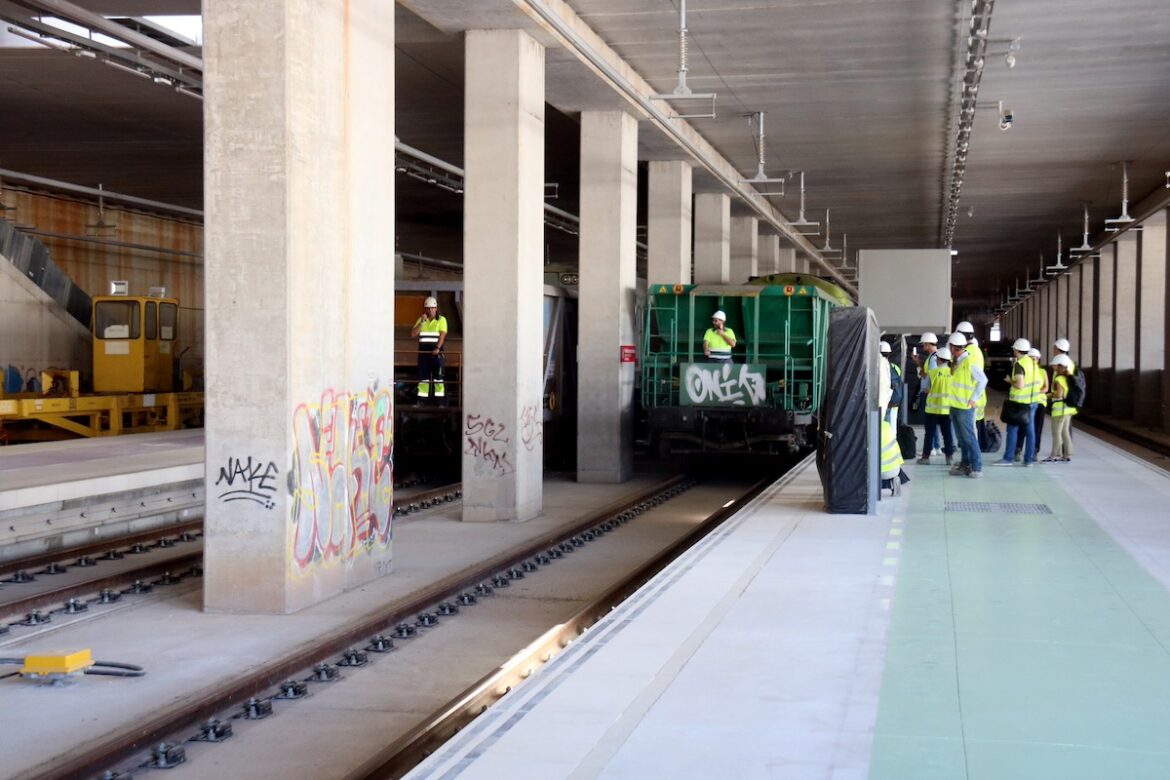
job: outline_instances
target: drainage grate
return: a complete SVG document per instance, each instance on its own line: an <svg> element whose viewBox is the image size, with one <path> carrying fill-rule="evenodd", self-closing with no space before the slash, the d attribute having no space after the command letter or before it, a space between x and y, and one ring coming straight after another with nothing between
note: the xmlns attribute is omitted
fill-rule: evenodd
<svg viewBox="0 0 1170 780"><path fill-rule="evenodd" d="M1052 510L1047 504L1027 503L995 502L973 502L949 501L944 503L944 511L951 512L968 512L1022 514L1052 514Z"/></svg>

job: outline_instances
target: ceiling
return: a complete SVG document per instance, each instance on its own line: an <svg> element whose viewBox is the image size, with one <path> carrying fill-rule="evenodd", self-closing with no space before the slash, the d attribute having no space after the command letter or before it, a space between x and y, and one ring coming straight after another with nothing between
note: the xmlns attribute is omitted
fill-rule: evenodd
<svg viewBox="0 0 1170 780"><path fill-rule="evenodd" d="M690 88L718 93L716 120L691 120L695 128L746 175L754 172L756 151L745 113L766 111L768 173L805 170L810 218L819 220L830 206L835 247L847 232L849 249L938 247L949 182L947 152L955 136L956 65L965 49L968 0L692 0L688 4ZM1131 160L1131 204L1162 191L1170 161L1170 14L1162 0L997 0L990 27L992 39L1021 38L1016 68L1008 70L1001 56L988 56L979 93L981 108L1003 100L1016 119L1010 131L999 131L996 111L977 111L955 235L955 295L958 311L972 313L994 301L1027 264L1035 269L1041 250L1053 259L1058 229L1068 246L1080 243L1082 202L1089 202L1094 233L1120 212L1120 159ZM201 102L87 60L36 48L5 48L0 39L0 166L198 208L202 198ZM461 165L463 59L460 32L472 28L534 25L511 0L402 0L397 21L397 133L404 142ZM569 0L569 6L643 77L663 92L674 88L678 63L677 0ZM575 111L624 105L566 50L549 48L546 70L550 111L546 179L560 183L559 207L575 212L577 164ZM457 196L400 178L399 243L404 250L451 257L459 253L461 204ZM75 0L79 5L105 14L198 13L196 1ZM639 145L642 159L683 156L644 123ZM795 218L798 200L791 184L789 196L772 201L788 218ZM711 178L697 177L697 190L715 186Z"/></svg>

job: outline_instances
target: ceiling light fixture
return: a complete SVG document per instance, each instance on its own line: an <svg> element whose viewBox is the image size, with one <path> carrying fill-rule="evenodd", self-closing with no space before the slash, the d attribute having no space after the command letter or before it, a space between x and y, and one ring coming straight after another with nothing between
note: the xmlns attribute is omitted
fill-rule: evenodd
<svg viewBox="0 0 1170 780"><path fill-rule="evenodd" d="M152 77L150 73L146 71L137 68L131 67L109 59L102 60L102 62L107 65L126 72L144 79L150 80Z"/></svg>
<svg viewBox="0 0 1170 780"><path fill-rule="evenodd" d="M55 50L67 53L74 53L74 47L68 46L53 39L31 33L17 27L8 26L7 31L11 34L16 36Z"/></svg>
<svg viewBox="0 0 1170 780"><path fill-rule="evenodd" d="M687 86L686 75L688 71L687 64L686 0L680 0L680 16L678 33L679 41L679 66L677 72L678 79L677 84L673 92L652 94L651 98L669 101L710 101L711 106L709 113L686 114L676 113L677 118L716 118L715 107L716 93L695 93Z"/></svg>

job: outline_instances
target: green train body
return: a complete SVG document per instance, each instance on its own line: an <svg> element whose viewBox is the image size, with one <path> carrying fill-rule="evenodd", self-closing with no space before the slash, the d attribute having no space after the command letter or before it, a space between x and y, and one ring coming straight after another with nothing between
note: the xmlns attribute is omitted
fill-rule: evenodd
<svg viewBox="0 0 1170 780"><path fill-rule="evenodd" d="M853 303L843 289L818 277L801 274L775 274L741 285L648 285L641 349L640 397L651 444L661 455L734 452L780 454L798 451L811 443L816 412L824 395L826 345L830 311ZM705 362L702 340L716 310L722 310L737 339L731 364Z"/></svg>

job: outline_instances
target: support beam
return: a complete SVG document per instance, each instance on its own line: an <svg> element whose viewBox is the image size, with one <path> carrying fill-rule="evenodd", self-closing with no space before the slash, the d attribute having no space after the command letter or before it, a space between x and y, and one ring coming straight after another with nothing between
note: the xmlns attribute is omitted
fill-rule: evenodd
<svg viewBox="0 0 1170 780"><path fill-rule="evenodd" d="M695 196L695 241L694 280L696 284L728 284L730 274L730 199L725 193L700 193Z"/></svg>
<svg viewBox="0 0 1170 780"><path fill-rule="evenodd" d="M758 245L758 275L765 276L781 272L780 264L781 252L779 235L767 232L759 234Z"/></svg>
<svg viewBox="0 0 1170 780"><path fill-rule="evenodd" d="M1163 383L1166 378L1166 354L1167 230L1167 214L1163 210L1146 221L1140 234L1140 277L1137 285L1139 298L1138 313L1138 351L1135 369L1135 422L1150 427L1161 427L1164 421L1163 398Z"/></svg>
<svg viewBox="0 0 1170 780"><path fill-rule="evenodd" d="M1115 303L1114 288L1116 261L1116 244L1110 244L1103 248L1097 264L1097 279L1095 305L1096 341L1097 346L1094 397L1089 400L1094 411L1110 414L1112 406L1112 380L1114 365L1114 310Z"/></svg>
<svg viewBox="0 0 1170 780"><path fill-rule="evenodd" d="M204 596L208 611L286 614L388 573L391 561L393 379L389 358L393 351L394 219L394 133L395 8L379 0L352 0L342 9L328 0L205 0L203 4L207 90L205 107L207 394L207 487Z"/></svg>
<svg viewBox="0 0 1170 780"><path fill-rule="evenodd" d="M648 168L648 226L647 230L648 260L648 282L652 284L689 284L691 280L692 250L692 165L686 161L650 161Z"/></svg>
<svg viewBox="0 0 1170 780"><path fill-rule="evenodd" d="M758 258L759 226L758 219L750 216L744 217L732 217L730 223L730 283L735 284L745 284L748 279L759 275Z"/></svg>
<svg viewBox="0 0 1170 780"><path fill-rule="evenodd" d="M633 396L636 363L624 360L623 347L634 348L634 305L636 278L637 160L637 120L621 111L586 111L581 114L580 199L580 264L577 429L577 477L579 482L621 483L630 478L633 468Z"/></svg>
<svg viewBox="0 0 1170 780"><path fill-rule="evenodd" d="M1139 267L1141 260L1139 249L1140 232L1130 231L1119 238L1115 245L1117 249L1114 295L1114 326L1112 412L1114 416L1129 419L1133 417L1134 387L1137 350L1137 316Z"/></svg>
<svg viewBox="0 0 1170 780"><path fill-rule="evenodd" d="M465 35L465 143L464 244L465 279L462 458L464 521L528 520L542 512L543 446L543 221L545 129L544 48L528 34L517 30L472 30Z"/></svg>
<svg viewBox="0 0 1170 780"><path fill-rule="evenodd" d="M1097 313L1096 300L1098 259L1087 259L1080 264L1082 269L1081 284L1081 323L1080 342L1074 355L1079 366L1093 368L1098 365L1097 355L1096 320Z"/></svg>

